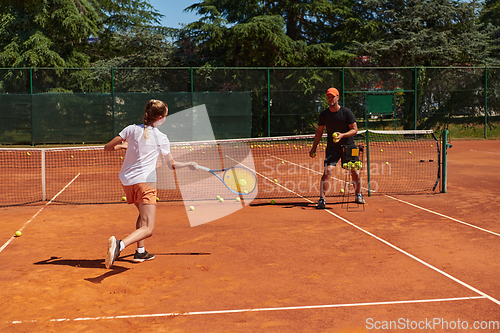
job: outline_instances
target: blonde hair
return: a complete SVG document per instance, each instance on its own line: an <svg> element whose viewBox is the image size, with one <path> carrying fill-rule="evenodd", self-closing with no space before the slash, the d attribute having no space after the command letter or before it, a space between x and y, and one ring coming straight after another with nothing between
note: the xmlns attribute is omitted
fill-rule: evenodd
<svg viewBox="0 0 500 333"><path fill-rule="evenodd" d="M143 120L144 128L144 136L146 140L149 140L149 136L147 128L147 124L153 121L155 121L161 116L166 116L168 108L167 104L159 100L151 99L146 105L145 107Z"/></svg>

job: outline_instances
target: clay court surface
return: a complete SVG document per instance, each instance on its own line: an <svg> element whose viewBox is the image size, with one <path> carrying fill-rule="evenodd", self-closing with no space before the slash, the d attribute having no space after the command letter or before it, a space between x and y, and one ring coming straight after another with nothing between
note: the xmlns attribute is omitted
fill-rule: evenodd
<svg viewBox="0 0 500 333"><path fill-rule="evenodd" d="M412 195L376 195L366 198L365 211L349 211L340 205L341 197L329 198L326 210L316 210L314 202L302 198L279 200L273 206L269 200L256 201L231 215L196 227L190 227L183 202L159 203L154 236L146 241L146 249L157 256L153 261L137 264L132 262L134 245L125 249L111 271L104 268L107 240L112 234L121 239L134 229L136 216L135 206L123 204L93 205L40 204L0 208L0 246L6 244L14 233L29 221L20 237L14 238L0 253L0 332L368 332L394 331L440 332L445 331L498 332L500 320L500 231L498 198L500 194L500 141L454 141L448 155L448 193Z"/></svg>

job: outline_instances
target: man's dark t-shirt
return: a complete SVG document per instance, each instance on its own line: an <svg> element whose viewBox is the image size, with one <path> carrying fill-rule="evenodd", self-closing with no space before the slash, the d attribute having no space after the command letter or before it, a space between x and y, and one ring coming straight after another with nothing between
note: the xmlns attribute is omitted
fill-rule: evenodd
<svg viewBox="0 0 500 333"><path fill-rule="evenodd" d="M340 150L342 145L354 145L354 137L343 138L336 143L333 140L332 134L335 132L344 133L350 130L349 124L350 125L356 122L354 115L350 109L341 106L337 112L332 112L328 108L320 113L319 117L318 126L326 126L328 135L327 136L327 148L332 148Z"/></svg>

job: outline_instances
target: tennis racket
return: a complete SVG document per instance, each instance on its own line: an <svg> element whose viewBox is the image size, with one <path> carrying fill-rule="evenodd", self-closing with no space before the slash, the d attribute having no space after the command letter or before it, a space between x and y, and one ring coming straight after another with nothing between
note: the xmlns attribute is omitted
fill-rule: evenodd
<svg viewBox="0 0 500 333"><path fill-rule="evenodd" d="M243 195L247 195L254 191L256 187L257 183L257 178L254 172L247 168L239 166L236 166L225 169L215 170L205 167L198 165L198 169L201 170L212 173L214 175L231 191L236 194Z"/></svg>

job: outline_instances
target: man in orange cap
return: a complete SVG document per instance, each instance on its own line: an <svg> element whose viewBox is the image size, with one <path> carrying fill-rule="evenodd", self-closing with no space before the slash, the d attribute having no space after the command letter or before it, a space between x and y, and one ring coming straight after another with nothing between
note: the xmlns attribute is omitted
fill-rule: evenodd
<svg viewBox="0 0 500 333"><path fill-rule="evenodd" d="M319 116L318 127L315 136L312 148L309 153L311 157L315 156L317 146L321 140L325 125L327 128L327 146L324 163L325 169L321 179L320 196L317 207L319 209L325 209L325 185L329 184L331 178L335 167L337 163L341 158L343 153L342 146L354 147L355 145L353 136L357 134L358 129L354 115L351 110L338 104L339 100L339 93L337 89L332 87L328 89L326 93L328 104L328 108L321 112ZM355 169L351 169L351 174L355 187L355 201L360 204L364 204L365 202L361 194L361 186L359 176Z"/></svg>

